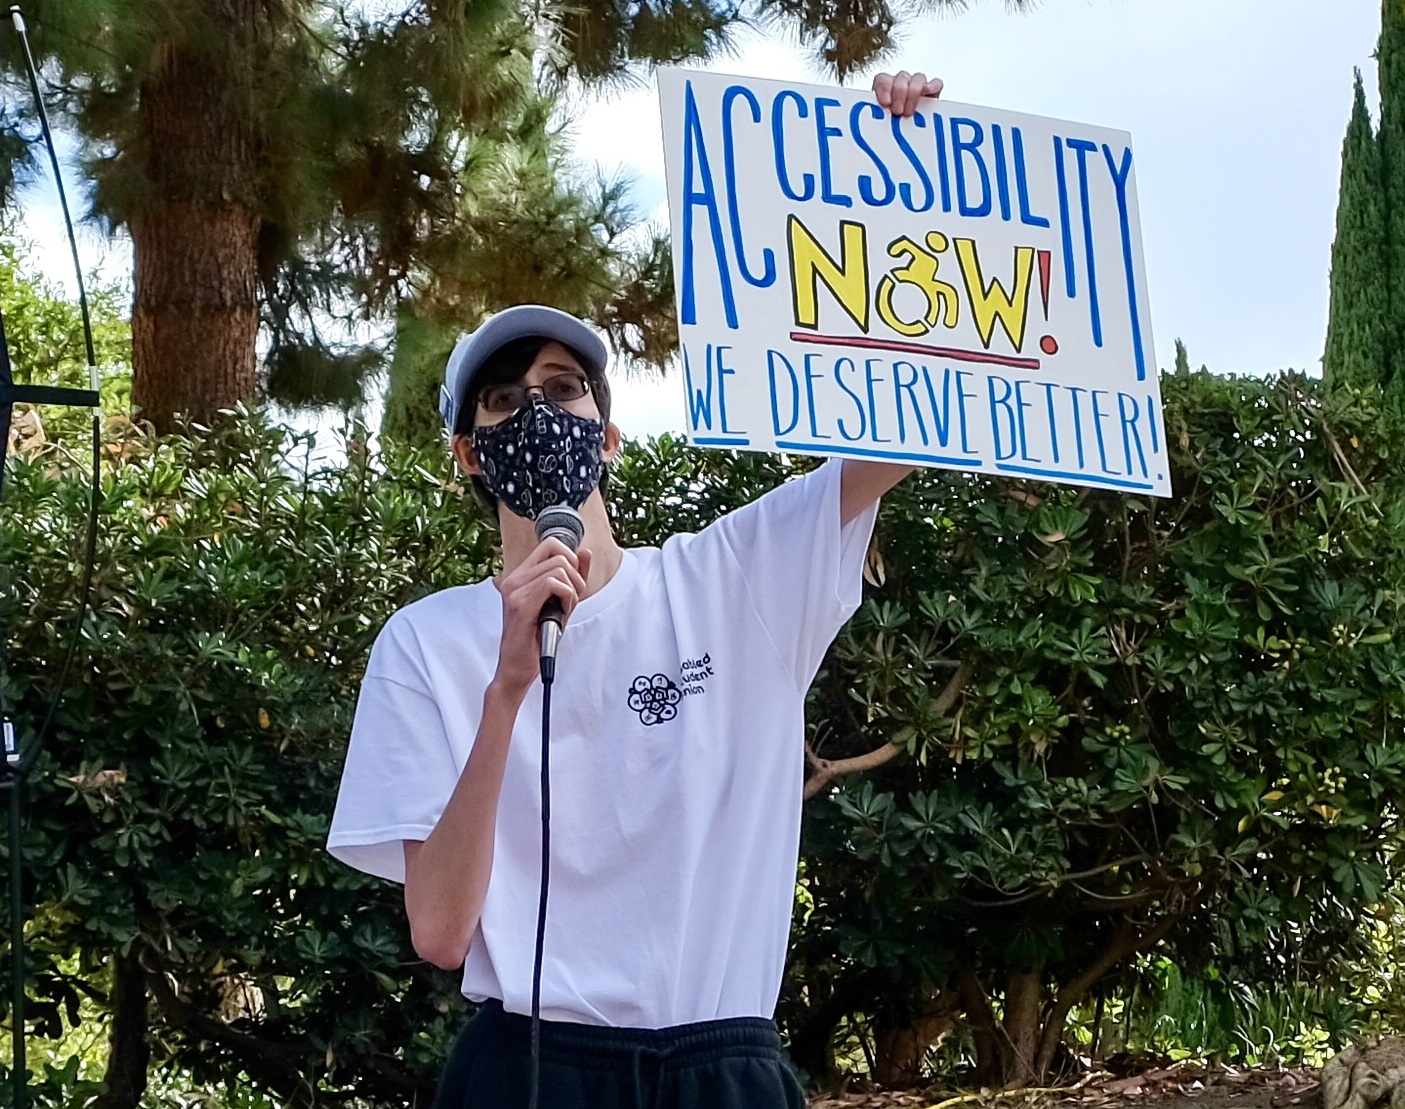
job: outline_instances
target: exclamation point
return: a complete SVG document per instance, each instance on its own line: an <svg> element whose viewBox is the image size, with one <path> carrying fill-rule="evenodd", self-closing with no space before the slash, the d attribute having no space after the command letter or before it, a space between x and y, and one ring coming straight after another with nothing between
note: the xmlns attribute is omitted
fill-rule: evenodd
<svg viewBox="0 0 1405 1109"><path fill-rule="evenodd" d="M1038 253L1038 259L1041 295L1044 317L1047 323L1049 317L1050 299L1051 261L1051 251L1041 249ZM1040 341L1040 349L1047 355L1051 356L1057 353L1059 349L1058 341L1050 334L1045 334Z"/></svg>

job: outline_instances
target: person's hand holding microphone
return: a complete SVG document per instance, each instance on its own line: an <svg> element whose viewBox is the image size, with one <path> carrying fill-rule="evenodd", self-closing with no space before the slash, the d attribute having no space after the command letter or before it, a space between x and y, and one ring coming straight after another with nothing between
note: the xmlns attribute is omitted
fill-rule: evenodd
<svg viewBox="0 0 1405 1109"><path fill-rule="evenodd" d="M590 550L573 551L560 538L549 536L539 543L522 563L501 579L499 585L503 606L503 624L496 679L509 691L522 696L541 672L541 650L539 623L544 609L553 597L560 605L564 618L568 618L586 592L591 558Z"/></svg>

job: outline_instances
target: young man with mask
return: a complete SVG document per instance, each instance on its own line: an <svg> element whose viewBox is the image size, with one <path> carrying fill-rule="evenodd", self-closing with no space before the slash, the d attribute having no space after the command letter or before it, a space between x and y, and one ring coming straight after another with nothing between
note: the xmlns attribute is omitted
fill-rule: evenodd
<svg viewBox="0 0 1405 1109"><path fill-rule="evenodd" d="M440 402L458 464L496 508L502 536L503 570L495 579L436 593L397 612L380 633L367 665L328 849L351 866L403 883L413 942L419 955L446 969L463 969L463 993L480 1005L445 1066L437 1109L523 1109L529 1097L529 1031L541 854L539 614L553 598L567 616L552 704L550 894L542 978L540 1104L546 1109L767 1109L804 1106L773 1024L791 918L800 821L805 693L829 645L860 601L862 566L879 498L910 470L880 463L829 462L691 535L674 536L658 549L623 549L615 542L600 489L621 437L610 420L605 347L594 332L572 316L536 305L501 311L456 346ZM874 80L880 104L906 115L942 84L907 72ZM535 516L560 502L579 509L585 530L579 550L535 536Z"/></svg>

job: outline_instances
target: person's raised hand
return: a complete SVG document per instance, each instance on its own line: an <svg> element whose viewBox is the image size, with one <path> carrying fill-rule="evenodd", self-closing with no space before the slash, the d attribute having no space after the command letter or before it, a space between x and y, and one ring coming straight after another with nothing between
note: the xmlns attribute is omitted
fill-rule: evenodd
<svg viewBox="0 0 1405 1109"><path fill-rule="evenodd" d="M939 78L928 79L922 72L911 73L903 70L896 74L881 73L875 76L872 87L879 104L899 116L909 117L913 115L922 97L940 97L945 83Z"/></svg>
<svg viewBox="0 0 1405 1109"><path fill-rule="evenodd" d="M521 564L499 581L503 607L503 626L495 681L515 696L522 696L540 673L539 616L549 598L557 597L567 618L586 593L591 557L589 550L572 551L558 539L547 539L538 544Z"/></svg>

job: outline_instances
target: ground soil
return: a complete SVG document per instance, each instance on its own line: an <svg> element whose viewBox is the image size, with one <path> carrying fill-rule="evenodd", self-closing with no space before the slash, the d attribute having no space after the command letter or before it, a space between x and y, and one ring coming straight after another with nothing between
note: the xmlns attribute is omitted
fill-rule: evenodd
<svg viewBox="0 0 1405 1109"><path fill-rule="evenodd" d="M1054 1089L955 1092L944 1088L883 1092L846 1090L817 1097L810 1101L808 1109L1298 1109L1322 1109L1317 1070L1266 1069L1246 1070L1190 1064L1178 1064L1129 1074L1098 1070L1072 1084Z"/></svg>

